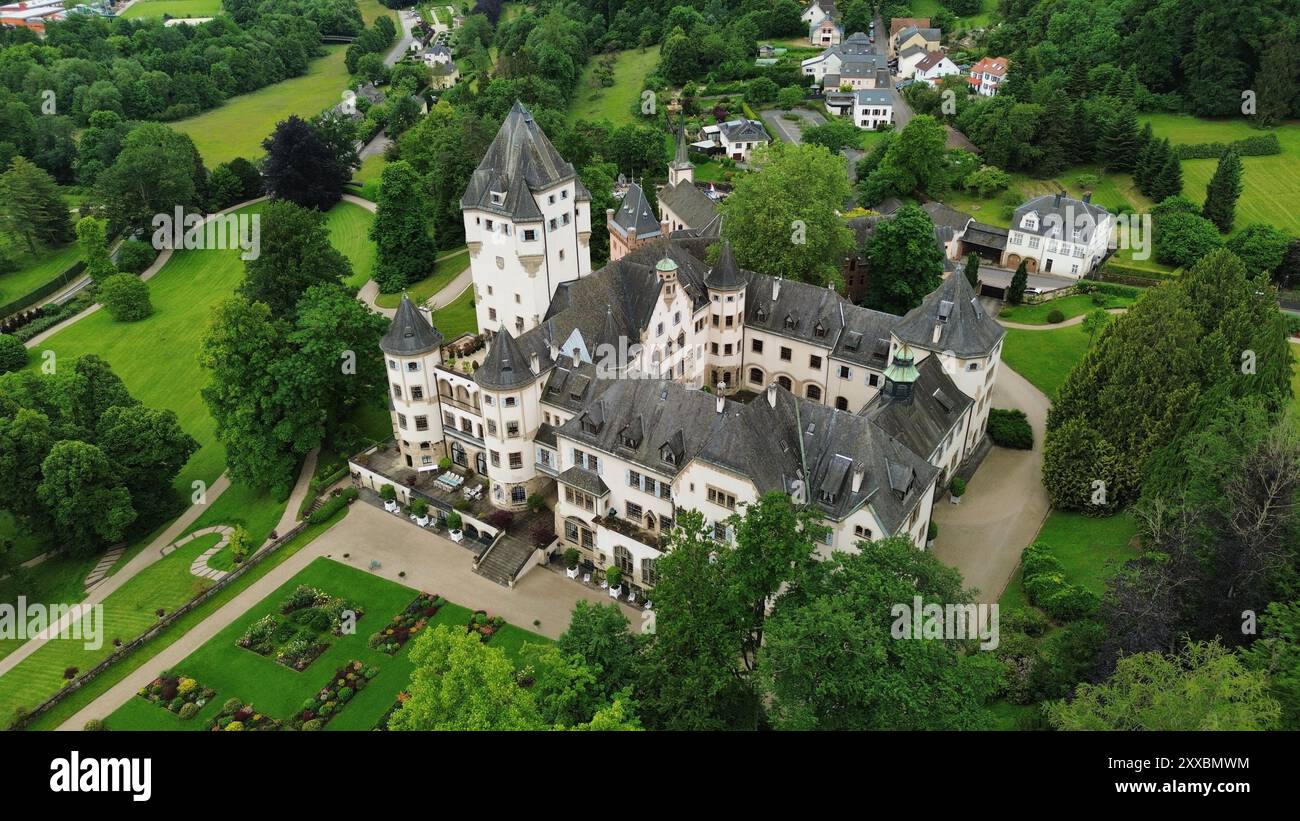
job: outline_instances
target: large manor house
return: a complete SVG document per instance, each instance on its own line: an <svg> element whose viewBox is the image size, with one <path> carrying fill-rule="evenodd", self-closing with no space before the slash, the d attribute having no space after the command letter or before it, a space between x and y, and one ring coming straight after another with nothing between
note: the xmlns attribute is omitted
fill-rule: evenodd
<svg viewBox="0 0 1300 821"><path fill-rule="evenodd" d="M729 539L725 519L763 494L779 490L818 509L831 530L823 550L852 550L857 541L903 534L924 548L934 500L983 441L1005 332L984 310L963 275L952 275L904 317L858 307L833 290L741 268L715 230L672 229L671 220L631 213L649 232L602 269L591 271L589 244L592 227L591 196L524 107L514 105L461 198L480 328L492 336L475 370L445 361L448 345L423 310L404 297L381 344L388 369L394 434L386 470L360 456L351 464L356 481L374 490L391 483L406 501L443 459L487 479L490 508L523 512L534 493L553 500L555 551L577 548L596 567L619 566L633 587L651 588L666 534L682 510L701 510L718 539ZM620 229L612 212L606 219L612 242ZM671 186L691 185L678 166ZM464 518L487 529L483 516Z"/></svg>

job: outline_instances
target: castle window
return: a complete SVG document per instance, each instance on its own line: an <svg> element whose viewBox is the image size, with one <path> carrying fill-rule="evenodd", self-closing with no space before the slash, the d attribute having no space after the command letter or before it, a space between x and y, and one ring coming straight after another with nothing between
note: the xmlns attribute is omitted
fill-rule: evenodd
<svg viewBox="0 0 1300 821"><path fill-rule="evenodd" d="M407 363L407 372L416 372L420 371L420 362L412 361Z"/></svg>
<svg viewBox="0 0 1300 821"><path fill-rule="evenodd" d="M429 425L427 416L421 415L415 417L416 431L423 431L428 430Z"/></svg>
<svg viewBox="0 0 1300 821"><path fill-rule="evenodd" d="M509 467L512 469L519 469L523 467L522 452L513 452L509 454Z"/></svg>
<svg viewBox="0 0 1300 821"><path fill-rule="evenodd" d="M749 381L753 384L761 384L763 380L763 372L758 368L751 368L749 372Z"/></svg>
<svg viewBox="0 0 1300 821"><path fill-rule="evenodd" d="M814 401L820 401L822 396L820 388L816 385L808 385L806 391L807 398Z"/></svg>
<svg viewBox="0 0 1300 821"><path fill-rule="evenodd" d="M511 491L511 501L516 504L523 503L526 499L526 491L524 486L520 485L515 485Z"/></svg>
<svg viewBox="0 0 1300 821"><path fill-rule="evenodd" d="M422 400L424 395L423 388L422 386L411 386L411 396L412 400Z"/></svg>
<svg viewBox="0 0 1300 821"><path fill-rule="evenodd" d="M759 339L753 339L751 343L751 350L755 353L763 353L763 340Z"/></svg>
<svg viewBox="0 0 1300 821"><path fill-rule="evenodd" d="M523 240L529 242L536 241L536 229L525 229L523 233Z"/></svg>
<svg viewBox="0 0 1300 821"><path fill-rule="evenodd" d="M780 359L783 361L792 361L792 350L788 347L783 346L780 350Z"/></svg>

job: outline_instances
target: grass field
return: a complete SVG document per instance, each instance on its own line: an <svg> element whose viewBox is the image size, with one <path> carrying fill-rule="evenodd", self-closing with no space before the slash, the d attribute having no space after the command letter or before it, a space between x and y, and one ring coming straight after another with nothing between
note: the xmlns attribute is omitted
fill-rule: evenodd
<svg viewBox="0 0 1300 821"><path fill-rule="evenodd" d="M405 291L417 304L422 303L438 292L470 265L468 249L444 254L435 262L433 274L408 286ZM386 308L395 308L400 302L402 293L379 294L375 301L378 306Z"/></svg>
<svg viewBox="0 0 1300 821"><path fill-rule="evenodd" d="M198 479L211 484L224 469L225 449L215 438L215 424L200 393L207 378L196 360L199 343L215 306L231 296L243 279L244 265L237 250L209 250L201 251L177 251L160 272L148 282L155 313L136 323L118 323L103 309L84 318L45 341L40 348L55 351L59 359L68 361L82 354L96 353L110 364L134 396L148 406L174 410L183 428L201 444L178 477L175 485L188 496L191 482ZM342 203L327 216L327 223L338 246L369 278L366 250L369 213L357 205ZM240 214L260 212L261 203L241 210Z"/></svg>
<svg viewBox="0 0 1300 821"><path fill-rule="evenodd" d="M1291 347L1293 358L1292 368L1293 372L1293 377L1291 383L1293 394L1290 408L1293 422L1300 425L1300 343L1292 342Z"/></svg>
<svg viewBox="0 0 1300 821"><path fill-rule="evenodd" d="M1109 309L1128 307L1137 300L1127 297L1107 296L1104 306L1094 304L1092 295L1080 294L1031 305L1027 304L1019 306L1005 306L999 315L999 319L1023 324L1048 325L1047 314L1054 310L1060 310L1066 320L1079 315L1090 313L1098 308Z"/></svg>
<svg viewBox="0 0 1300 821"><path fill-rule="evenodd" d="M346 256L352 264L353 274L345 283L350 287L359 288L372 277L375 262L376 250L368 235L373 219L373 213L360 206L347 202L340 202L326 214L325 224L330 234L334 247Z"/></svg>
<svg viewBox="0 0 1300 821"><path fill-rule="evenodd" d="M222 11L221 0L139 0L119 16L128 19L168 16L175 18L197 18L212 17Z"/></svg>
<svg viewBox="0 0 1300 821"><path fill-rule="evenodd" d="M393 18L395 23L398 22L397 17L397 12L384 6L377 0L358 0L358 5L364 23L369 26L380 16L389 16Z"/></svg>
<svg viewBox="0 0 1300 821"><path fill-rule="evenodd" d="M0 275L0 305L17 299L50 282L60 276L79 260L80 256L78 245L74 242L61 247L50 249L39 249L35 256L26 251L17 257L18 269L5 274Z"/></svg>
<svg viewBox="0 0 1300 821"><path fill-rule="evenodd" d="M477 322L473 291L472 287L466 289L464 294L448 305L432 313L432 322L448 342L463 333L477 334L479 330Z"/></svg>
<svg viewBox="0 0 1300 821"><path fill-rule="evenodd" d="M1294 236L1300 234L1300 122L1293 121L1273 130L1279 140L1283 153L1271 156L1243 157L1243 191L1237 204L1234 230L1239 230L1251 222L1266 222ZM1206 120L1184 115L1155 114L1140 117L1142 123L1150 122L1156 137L1169 137L1175 143L1229 142L1266 133L1253 128L1246 120ZM1217 166L1217 159L1182 160L1184 195L1197 202L1204 201L1206 187Z"/></svg>
<svg viewBox="0 0 1300 821"><path fill-rule="evenodd" d="M65 699L31 725L31 729L38 730L54 729L105 692L127 675L145 664L250 586L301 550L348 514L345 507L340 513L326 522L306 527L298 536L198 607L186 614L133 653ZM0 725L6 719L0 716ZM6 679L0 679L1 686Z"/></svg>
<svg viewBox="0 0 1300 821"><path fill-rule="evenodd" d="M957 17L959 27L967 29L987 26L990 21L992 13L997 10L998 0L981 0L981 11L977 14L965 17ZM912 16L921 17L931 16L942 7L939 0L911 0L908 4L912 11ZM885 19L886 26L889 20Z"/></svg>
<svg viewBox="0 0 1300 821"><path fill-rule="evenodd" d="M172 123L172 127L191 136L207 167L212 167L240 156L253 161L264 153L260 143L273 132L276 123L293 114L303 117L312 117L340 102L349 80L344 60L346 45L324 46L326 55L313 61L305 75L287 80L229 100L219 107L199 115Z"/></svg>
<svg viewBox="0 0 1300 821"><path fill-rule="evenodd" d="M1054 398L1071 368L1087 351L1089 340L1081 325L1049 330L1007 329L1004 346L1003 359L1011 368L1024 377L1050 398Z"/></svg>
<svg viewBox="0 0 1300 821"><path fill-rule="evenodd" d="M325 726L332 730L371 730L409 683L412 665L409 659L410 642L393 657L368 647L368 637L406 607L419 592L332 560L319 558L177 665L176 669L217 690L217 696L193 719L183 722L162 708L135 697L108 717L107 724L111 729L167 729L204 730L223 702L234 696L275 718L288 719L336 668L355 658L380 669L378 675ZM277 611L282 599L301 583L344 597L364 610L355 634L334 638L330 648L302 672L297 672L235 644L249 624L266 614ZM499 646L515 660L524 642L548 642L542 637L508 624L492 640L493 646ZM455 626L466 624L472 612L467 608L448 602L432 617L426 630L440 624Z"/></svg>
<svg viewBox="0 0 1300 821"><path fill-rule="evenodd" d="M614 85L607 88L594 81L594 72L599 63L599 55L590 59L580 78L577 91L570 105L568 116L570 122L580 119L593 120L606 120L616 125L634 122L633 107L644 89L644 79L657 65L659 57L659 46L649 48L619 51L614 68Z"/></svg>
<svg viewBox="0 0 1300 821"><path fill-rule="evenodd" d="M376 203L378 198L382 173L387 164L385 157L381 153L372 155L363 159L360 168L353 173L352 180L362 184L359 189L351 191L358 196Z"/></svg>
<svg viewBox="0 0 1300 821"><path fill-rule="evenodd" d="M1100 594L1104 591L1105 581L1122 562L1137 555L1137 550L1131 543L1138 531L1137 522L1126 512L1105 518L1095 518L1076 513L1052 511L1044 523L1036 540L1049 546L1053 554L1062 562L1068 580ZM1021 583L1021 571L1018 567L999 602L1000 606L1007 609L1030 606Z"/></svg>

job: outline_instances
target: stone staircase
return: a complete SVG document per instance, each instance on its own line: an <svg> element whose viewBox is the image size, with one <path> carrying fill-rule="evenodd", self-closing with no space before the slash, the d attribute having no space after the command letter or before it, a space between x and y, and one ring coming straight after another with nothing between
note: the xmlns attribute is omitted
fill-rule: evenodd
<svg viewBox="0 0 1300 821"><path fill-rule="evenodd" d="M536 550L528 540L517 538L507 533L484 552L476 562L473 568L474 572L505 587L512 587L524 565Z"/></svg>

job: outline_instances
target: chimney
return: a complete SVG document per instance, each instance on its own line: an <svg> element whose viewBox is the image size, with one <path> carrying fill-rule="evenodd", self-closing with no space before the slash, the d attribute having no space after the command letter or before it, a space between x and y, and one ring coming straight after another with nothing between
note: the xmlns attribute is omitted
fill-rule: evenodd
<svg viewBox="0 0 1300 821"><path fill-rule="evenodd" d="M534 375L537 375L541 373L540 358L537 353L531 353L530 358L531 368Z"/></svg>
<svg viewBox="0 0 1300 821"><path fill-rule="evenodd" d="M557 364L559 363L560 355L560 349L553 339L549 341L549 351L550 359Z"/></svg>
<svg viewBox="0 0 1300 821"><path fill-rule="evenodd" d="M724 412L726 399L725 400L724 392L727 386L725 379L716 385L716 412L720 414Z"/></svg>
<svg viewBox="0 0 1300 821"><path fill-rule="evenodd" d="M778 277L773 280L772 289L772 300L774 301L778 300L782 278Z"/></svg>
<svg viewBox="0 0 1300 821"><path fill-rule="evenodd" d="M776 399L777 383L774 381L767 386L766 393L766 397L769 405L774 408L776 404Z"/></svg>
<svg viewBox="0 0 1300 821"><path fill-rule="evenodd" d="M865 473L865 468L862 462L854 462L852 470L852 485L851 483L852 492L856 493L860 492Z"/></svg>
<svg viewBox="0 0 1300 821"><path fill-rule="evenodd" d="M581 363L579 353L579 349L575 347L571 352L572 360L572 367L576 369L580 366Z"/></svg>
<svg viewBox="0 0 1300 821"><path fill-rule="evenodd" d="M1059 192L1057 192L1054 197L1054 206L1059 207L1061 203L1062 198L1062 194Z"/></svg>
<svg viewBox="0 0 1300 821"><path fill-rule="evenodd" d="M932 344L938 344L942 332L943 324L944 323L936 322L934 326L932 337Z"/></svg>

